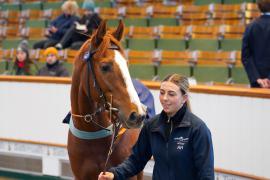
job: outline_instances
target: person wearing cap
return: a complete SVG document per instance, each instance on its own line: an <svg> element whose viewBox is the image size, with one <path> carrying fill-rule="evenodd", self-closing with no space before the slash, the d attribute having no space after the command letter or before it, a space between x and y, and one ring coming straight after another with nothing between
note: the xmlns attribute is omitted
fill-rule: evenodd
<svg viewBox="0 0 270 180"><path fill-rule="evenodd" d="M44 51L44 55L46 58L46 65L40 69L38 73L36 74L39 76L46 76L63 77L67 77L69 76L69 72L68 71L64 66L58 59L58 51L57 49L53 47L49 47Z"/></svg>
<svg viewBox="0 0 270 180"><path fill-rule="evenodd" d="M170 74L161 82L159 99L163 108L162 112L146 122L141 130L139 137L135 145L133 146L131 155L122 163L115 167L110 168L105 174L101 172L98 179L101 180L124 180L137 174L143 170L147 162L153 157L155 161L153 176L152 180L165 179L170 179L197 180L201 179L208 180L214 180L214 156L211 135L210 131L204 122L190 111L187 103L188 99L189 85L187 77L177 74Z"/></svg>
<svg viewBox="0 0 270 180"><path fill-rule="evenodd" d="M27 41L22 41L19 45L16 51L16 58L13 67L9 73L8 71L8 74L13 75L36 75L36 73L38 70L38 66L30 59L29 54L28 45Z"/></svg>
<svg viewBox="0 0 270 180"><path fill-rule="evenodd" d="M47 38L47 39L40 41L34 44L33 47L35 49L45 49L49 47L55 46L61 39L65 34L70 27L71 26L72 26L74 22L78 20L78 18L77 16L79 7L76 1L74 0L66 0L61 7L63 13L51 22L48 29L46 30L45 35Z"/></svg>
<svg viewBox="0 0 270 180"><path fill-rule="evenodd" d="M68 31L65 34L60 41L55 47L58 49L70 48L73 49L79 49L83 43L87 40L95 29L97 29L101 21L101 20L100 16L96 13L94 11L95 6L93 2L88 0L85 0L82 6L83 12L83 16L77 21L75 21L74 25L70 27Z"/></svg>

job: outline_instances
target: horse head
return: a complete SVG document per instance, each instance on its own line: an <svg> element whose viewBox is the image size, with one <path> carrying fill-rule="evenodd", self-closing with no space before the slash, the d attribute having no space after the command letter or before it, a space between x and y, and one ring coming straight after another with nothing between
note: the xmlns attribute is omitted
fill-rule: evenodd
<svg viewBox="0 0 270 180"><path fill-rule="evenodd" d="M87 40L81 48L75 60L72 82L72 93L71 97L72 107L75 103L77 105L71 110L81 114L94 113L96 109L101 109L109 104L114 115L125 128L136 128L141 126L146 114L146 108L141 104L131 79L128 68L128 63L124 56L124 51L121 46L120 42L124 31L124 25L121 20L117 28L113 31L107 30L107 26L104 20L93 34L89 40ZM108 112L108 107L105 108ZM81 105L80 102L84 102Z"/></svg>

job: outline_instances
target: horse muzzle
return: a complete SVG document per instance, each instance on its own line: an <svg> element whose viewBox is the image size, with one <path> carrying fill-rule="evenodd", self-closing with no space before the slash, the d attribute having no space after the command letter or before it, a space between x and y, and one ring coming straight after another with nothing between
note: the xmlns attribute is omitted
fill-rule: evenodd
<svg viewBox="0 0 270 180"><path fill-rule="evenodd" d="M132 128L140 128L142 126L143 122L144 121L146 117L145 115L141 115L136 112L132 112L127 120L128 121L126 121L122 124L127 127L124 127L129 129Z"/></svg>

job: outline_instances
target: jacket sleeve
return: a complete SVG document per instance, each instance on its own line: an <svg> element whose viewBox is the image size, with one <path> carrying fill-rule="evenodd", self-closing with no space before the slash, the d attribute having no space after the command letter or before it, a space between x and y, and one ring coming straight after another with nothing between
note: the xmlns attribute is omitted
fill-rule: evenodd
<svg viewBox="0 0 270 180"><path fill-rule="evenodd" d="M151 158L152 154L151 148L148 135L147 128L144 126L142 129L140 134L138 140L134 146L133 145L132 153L125 161L116 167L109 169L109 171L113 173L115 177L114 176L114 180L125 180L137 174L143 170L146 164L149 160Z"/></svg>
<svg viewBox="0 0 270 180"><path fill-rule="evenodd" d="M195 167L197 170L197 176L199 176L195 179L202 180L214 180L214 158L212 140L210 131L205 124L203 124L195 130L193 137L193 155L195 163Z"/></svg>
<svg viewBox="0 0 270 180"><path fill-rule="evenodd" d="M256 83L258 78L260 78L260 76L256 67L254 63L254 56L251 50L250 44L251 46L250 38L251 28L252 27L248 26L243 36L242 45L242 62L245 69L247 73L249 79L251 83Z"/></svg>
<svg viewBox="0 0 270 180"><path fill-rule="evenodd" d="M155 116L156 115L155 111L154 98L152 94L148 88L143 84L139 81L135 79L132 79L133 84L138 95L141 103L147 106L147 119L149 119Z"/></svg>
<svg viewBox="0 0 270 180"><path fill-rule="evenodd" d="M71 18L69 19L64 22L59 26L57 32L55 32L61 36L63 36L68 30L68 29L72 27L75 21L78 21L78 17L74 16L73 17L69 17Z"/></svg>
<svg viewBox="0 0 270 180"><path fill-rule="evenodd" d="M58 16L50 22L50 26L56 26L56 24L63 16L63 14L62 14Z"/></svg>

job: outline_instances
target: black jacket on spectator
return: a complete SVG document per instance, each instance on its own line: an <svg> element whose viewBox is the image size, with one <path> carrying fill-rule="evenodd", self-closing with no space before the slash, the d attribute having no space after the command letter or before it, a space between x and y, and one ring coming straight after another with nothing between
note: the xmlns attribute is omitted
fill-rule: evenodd
<svg viewBox="0 0 270 180"><path fill-rule="evenodd" d="M55 63L51 65L47 63L46 64L45 66L41 68L37 74L37 75L42 76L46 76L63 77L67 77L69 76L69 72L68 71L61 62L57 61Z"/></svg>
<svg viewBox="0 0 270 180"><path fill-rule="evenodd" d="M87 15L82 16L82 17L79 21L80 24L85 24L87 26L88 32L89 33L91 34L93 29L97 29L101 21L101 19L97 13L93 13L93 14L86 16Z"/></svg>
<svg viewBox="0 0 270 180"><path fill-rule="evenodd" d="M265 15L265 14L260 16L260 17L250 24L247 27L243 37L242 52L242 62L244 66L248 76L250 83L252 87L260 87L258 83L257 84L257 79L262 78L266 78L270 79L270 15Z"/></svg>

